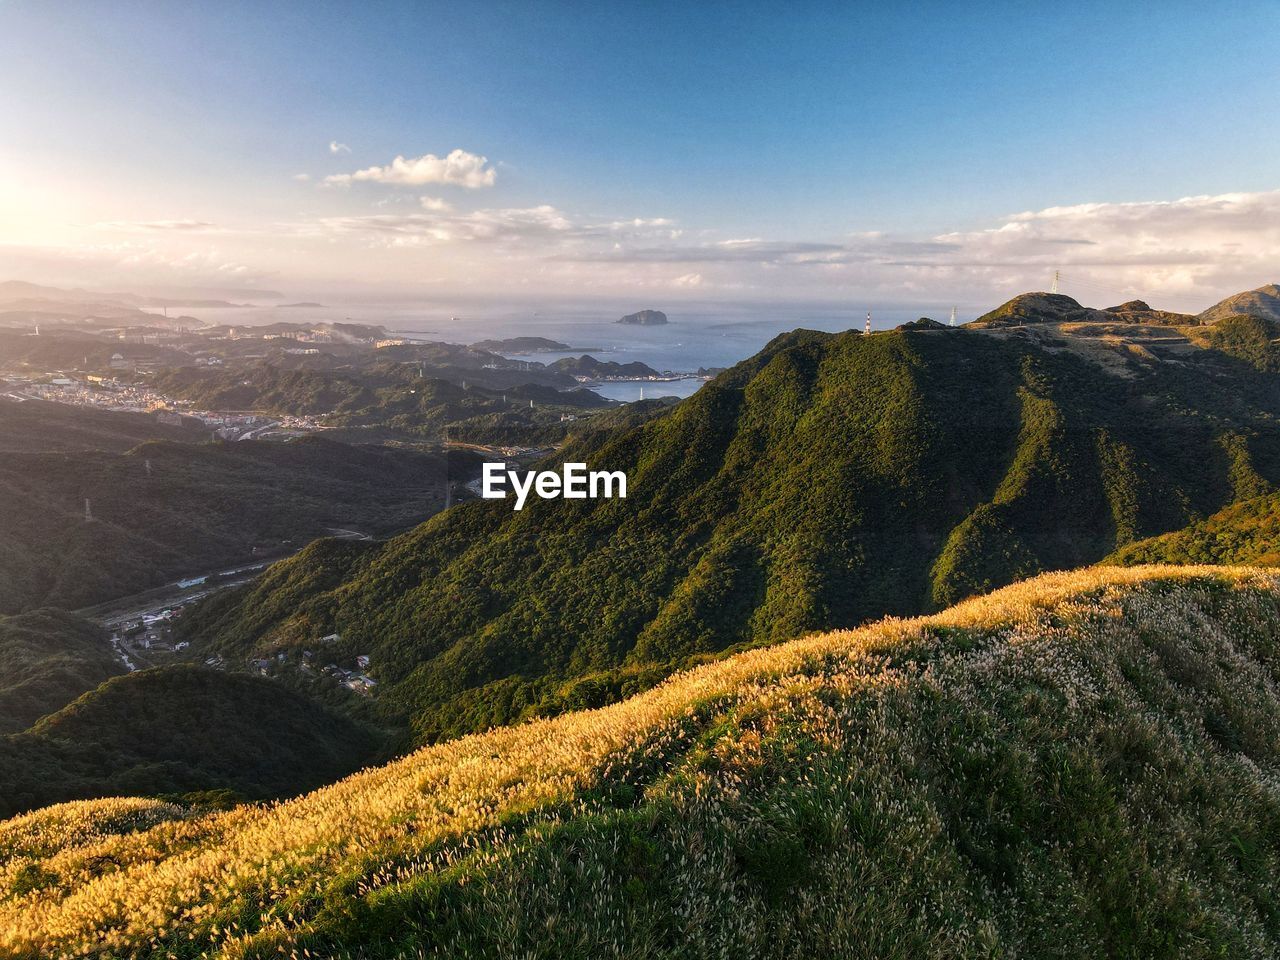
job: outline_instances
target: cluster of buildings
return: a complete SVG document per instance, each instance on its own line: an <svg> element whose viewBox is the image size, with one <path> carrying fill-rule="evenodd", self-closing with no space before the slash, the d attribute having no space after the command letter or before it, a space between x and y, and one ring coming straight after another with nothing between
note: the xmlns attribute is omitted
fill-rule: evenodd
<svg viewBox="0 0 1280 960"><path fill-rule="evenodd" d="M114 411L137 412L149 412L174 406L169 400L143 386L120 382L100 375L89 375L81 379L59 376L51 377L45 382L11 381L22 395L47 401L82 406L91 406Z"/></svg>
<svg viewBox="0 0 1280 960"><path fill-rule="evenodd" d="M116 639L136 651L165 652L180 652L190 647L187 641L173 642L170 623L178 610L170 608L153 613L145 614L137 619L124 621L119 626Z"/></svg>
<svg viewBox="0 0 1280 960"><path fill-rule="evenodd" d="M368 654L361 654L354 659L355 669L348 669L332 663L317 668L315 652L308 649L301 652L297 668L304 674L314 676L321 674L328 676L354 692L370 696L378 682L366 674L372 660ZM281 650L274 657L254 659L250 661L251 668L260 675L269 676L281 669L289 662L289 654ZM333 634L319 640L323 644L336 643L337 635Z"/></svg>
<svg viewBox="0 0 1280 960"><path fill-rule="evenodd" d="M125 382L99 375L90 374L80 378L57 376L45 380L9 379L5 386L11 388L14 399L32 398L71 405L95 407L116 412L155 413L161 422L178 425L186 418L199 421L218 438L230 440L249 439L268 431L298 434L313 432L323 427L317 418L287 415L273 418L254 413L201 411L190 409L188 401L177 400L152 390L145 385Z"/></svg>

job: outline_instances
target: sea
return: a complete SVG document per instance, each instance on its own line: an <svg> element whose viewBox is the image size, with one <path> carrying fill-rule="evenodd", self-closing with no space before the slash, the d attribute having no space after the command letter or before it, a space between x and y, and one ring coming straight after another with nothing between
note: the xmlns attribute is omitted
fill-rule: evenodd
<svg viewBox="0 0 1280 960"><path fill-rule="evenodd" d="M601 395L624 402L659 396L689 396L705 383L704 377L677 375L730 366L753 355L780 333L800 328L832 332L864 328L866 307L703 304L666 308L669 324L653 326L626 325L615 322L624 310L619 306L577 305L525 308L517 306L446 312L436 303L396 302L332 302L320 307L249 306L240 308L190 309L192 316L214 323L255 325L276 322L342 321L382 325L393 336L467 344L490 339L537 336L568 344L572 349L563 352L503 353L510 358L548 363L562 357L586 355L622 363L640 361L674 378L657 382L615 381L592 387ZM873 310L873 329L887 329L930 312L919 308L896 307ZM930 314L944 321L948 315L935 306Z"/></svg>

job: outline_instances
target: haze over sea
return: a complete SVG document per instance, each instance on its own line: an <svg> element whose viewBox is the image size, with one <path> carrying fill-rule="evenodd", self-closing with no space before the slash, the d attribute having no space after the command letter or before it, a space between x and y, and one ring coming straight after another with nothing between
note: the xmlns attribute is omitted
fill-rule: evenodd
<svg viewBox="0 0 1280 960"><path fill-rule="evenodd" d="M489 339L538 336L570 345L571 351L527 354L504 352L507 357L549 363L561 357L586 354L621 363L640 361L660 371L695 373L699 368L727 367L753 355L778 334L800 327L831 332L863 328L867 307L856 305L770 305L702 303L668 306L637 301L633 304L545 305L536 308L512 306L458 308L455 314L435 302L327 300L322 307L253 306L235 309L192 309L184 312L213 323L258 325L277 322L342 321L382 325L391 336L467 344ZM639 399L643 387L646 396L691 395L704 381L689 378L650 386L631 382L607 383L596 389L605 396L626 401ZM873 328L885 329L926 314L946 323L950 309L893 307L873 310ZM615 322L622 314L645 308L661 309L669 316L669 324L654 326L625 325Z"/></svg>

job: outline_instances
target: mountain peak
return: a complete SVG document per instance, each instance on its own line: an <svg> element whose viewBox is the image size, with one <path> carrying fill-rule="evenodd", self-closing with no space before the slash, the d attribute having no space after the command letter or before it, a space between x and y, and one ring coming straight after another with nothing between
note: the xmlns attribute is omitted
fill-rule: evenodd
<svg viewBox="0 0 1280 960"><path fill-rule="evenodd" d="M1230 296L1199 314L1199 319L1204 323L1214 323L1230 316L1244 314L1280 322L1280 285L1271 283L1252 290Z"/></svg>
<svg viewBox="0 0 1280 960"><path fill-rule="evenodd" d="M1044 292L1030 292L1017 295L1004 304L973 321L972 326L988 327L1019 326L1023 324L1102 321L1114 319L1103 311L1085 307L1068 295Z"/></svg>
<svg viewBox="0 0 1280 960"><path fill-rule="evenodd" d="M1148 311L1152 309L1145 301L1139 299L1135 299L1116 306L1105 308L1105 312L1112 313L1127 313L1141 311Z"/></svg>

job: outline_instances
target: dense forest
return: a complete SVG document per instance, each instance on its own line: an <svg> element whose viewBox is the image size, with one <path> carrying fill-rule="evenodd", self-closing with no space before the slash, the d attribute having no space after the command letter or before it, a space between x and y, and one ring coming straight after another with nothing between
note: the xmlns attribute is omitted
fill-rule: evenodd
<svg viewBox="0 0 1280 960"><path fill-rule="evenodd" d="M41 717L56 710L125 669L110 648L103 630L96 625L60 610L46 608L12 616L0 616L0 734L14 733L25 729Z"/></svg>
<svg viewBox="0 0 1280 960"><path fill-rule="evenodd" d="M256 441L194 444L156 441L140 444L124 454L92 451L77 453L8 452L0 461L0 527L6 534L0 545L0 614L51 605L76 609L259 556L279 556L337 528L352 528L375 536L400 530L436 512L444 503L446 469L462 480L470 476L470 456L445 457L390 447L350 446L311 436L291 443Z"/></svg>
<svg viewBox="0 0 1280 960"><path fill-rule="evenodd" d="M1244 322L1243 345L1232 338L1173 362L1129 358L1110 371L1050 342L1008 332L910 331L874 335L787 333L677 406L628 429L583 434L555 456L629 474L626 500L539 501L517 514L504 502L469 503L373 550L324 543L272 569L253 586L215 598L186 619L189 637L238 657L338 631L352 652L372 651L383 706L428 741L525 716L614 700L697 658L892 614L917 614L1040 572L1095 563L1129 542L1184 527L1234 502L1265 494L1280 478L1280 382L1268 372L1272 347L1263 328Z"/></svg>
<svg viewBox="0 0 1280 960"><path fill-rule="evenodd" d="M1187 564L1235 564L1269 566L1280 566L1280 493L1272 493L1233 504L1207 518L1195 522L1186 528L1126 545L1109 557L1108 562L1126 565L1154 563Z"/></svg>
<svg viewBox="0 0 1280 960"><path fill-rule="evenodd" d="M281 797L323 785L385 756L386 735L268 679L180 665L135 672L109 680L23 731L0 738L0 766L7 772L0 783L0 817L72 799L117 795L188 795L196 803L210 798L199 795L213 791L219 801Z"/></svg>

